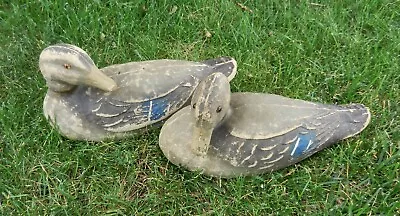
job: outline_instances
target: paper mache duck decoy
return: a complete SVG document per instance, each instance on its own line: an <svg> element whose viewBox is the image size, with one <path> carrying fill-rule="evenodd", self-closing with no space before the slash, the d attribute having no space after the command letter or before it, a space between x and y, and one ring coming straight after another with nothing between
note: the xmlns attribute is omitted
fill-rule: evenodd
<svg viewBox="0 0 400 216"><path fill-rule="evenodd" d="M63 135L71 139L99 141L110 138L120 138L137 129L142 128L165 119L185 105L186 102L190 103L189 99L198 83L212 73L221 72L230 80L235 76L237 68L236 61L229 57L222 57L201 62L195 62L179 60L158 60L126 63L114 65L99 69L85 51L73 45L65 44L57 44L45 48L40 55L39 62L40 69L46 81L48 88L43 107L45 116L49 119L52 125L58 128Z"/></svg>
<svg viewBox="0 0 400 216"><path fill-rule="evenodd" d="M229 82L223 74L216 73L211 75L199 84L192 96L191 105L184 108L177 112L165 122L161 130L159 141L160 148L168 159L174 164L183 166L191 171L198 170L207 175L223 177L227 178L242 175L249 175L269 172L289 166L306 158L338 141L359 134L370 122L370 113L368 108L361 104L339 105L327 105L288 98L271 94L249 93L235 93L231 94Z"/></svg>

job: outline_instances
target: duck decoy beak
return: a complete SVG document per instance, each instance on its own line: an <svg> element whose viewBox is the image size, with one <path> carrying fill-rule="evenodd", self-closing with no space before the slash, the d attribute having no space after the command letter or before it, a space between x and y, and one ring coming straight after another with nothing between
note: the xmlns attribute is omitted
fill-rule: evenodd
<svg viewBox="0 0 400 216"><path fill-rule="evenodd" d="M116 89L117 89L117 85L115 81L106 75L100 70L96 68L89 72L89 73L86 78L86 84L100 89L106 91L112 91Z"/></svg>

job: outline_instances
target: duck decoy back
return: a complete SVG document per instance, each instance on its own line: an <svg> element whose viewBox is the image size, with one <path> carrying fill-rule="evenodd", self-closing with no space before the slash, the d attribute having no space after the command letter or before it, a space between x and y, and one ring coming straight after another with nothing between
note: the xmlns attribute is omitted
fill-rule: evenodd
<svg viewBox="0 0 400 216"><path fill-rule="evenodd" d="M166 121L161 130L159 141L160 148L168 159L174 164L183 166L190 170L199 170L208 175L224 177L231 177L241 175L248 175L269 172L292 165L341 140L359 134L370 122L370 113L368 108L361 104L339 105L328 105L283 97L271 94L249 93L230 93L229 82L223 74L214 73L199 84L194 93L190 106L183 108Z"/></svg>
<svg viewBox="0 0 400 216"><path fill-rule="evenodd" d="M230 81L235 76L237 69L236 61L230 57L221 57L200 62L167 59L137 62L113 65L100 69L95 64L88 54L80 48L70 44L58 44L45 48L42 52L39 59L39 67L46 81L48 88L43 107L45 116L49 119L52 125L58 128L63 135L71 139L99 141L109 138L120 138L134 131L164 120L184 106L201 80L216 72L222 72Z"/></svg>

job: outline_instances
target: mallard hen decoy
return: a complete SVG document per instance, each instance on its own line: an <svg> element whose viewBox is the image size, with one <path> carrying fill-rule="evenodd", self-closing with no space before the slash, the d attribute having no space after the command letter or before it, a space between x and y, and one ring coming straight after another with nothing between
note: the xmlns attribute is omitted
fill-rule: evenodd
<svg viewBox="0 0 400 216"><path fill-rule="evenodd" d="M191 105L184 108L177 112L165 122L161 130L159 141L160 148L168 159L174 164L183 166L191 170L199 170L208 175L226 177L255 174L273 171L296 163L329 146L338 141L355 135L362 131L368 124L370 120L370 113L367 107L360 104L354 104L341 106L335 105L327 105L286 98L278 95L253 93L235 93L231 94L229 82L223 74L217 73L211 75L199 84L192 96Z"/></svg>
<svg viewBox="0 0 400 216"><path fill-rule="evenodd" d="M114 65L100 69L98 69L87 53L83 50L75 46L66 44L59 44L45 48L40 55L39 63L40 69L47 83L48 91L44 101L44 114L61 133L70 139L99 141L109 138L120 138L132 131L163 120L185 105L200 81L215 72L223 72L231 80L235 75L237 67L234 59L229 57L222 57L201 62L196 62L176 60L158 60L126 63Z"/></svg>

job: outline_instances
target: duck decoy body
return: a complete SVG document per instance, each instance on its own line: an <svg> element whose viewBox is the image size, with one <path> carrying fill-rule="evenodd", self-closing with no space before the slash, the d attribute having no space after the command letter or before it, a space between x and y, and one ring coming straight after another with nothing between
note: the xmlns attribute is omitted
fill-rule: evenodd
<svg viewBox="0 0 400 216"><path fill-rule="evenodd" d="M222 57L201 62L196 62L176 60L158 60L126 63L114 65L99 69L85 51L73 45L65 44L59 44L45 48L40 55L39 62L40 69L46 81L48 88L43 107L45 116L50 120L51 124L58 128L61 133L70 139L99 141L109 138L121 138L134 130L142 128L165 119L182 107L189 99L198 83L209 75L218 71L224 73L230 81L235 75L237 67L234 59L229 57Z"/></svg>
<svg viewBox="0 0 400 216"><path fill-rule="evenodd" d="M249 93L230 93L229 82L223 74L216 73L211 75L199 84L192 97L191 104L177 112L165 122L161 130L159 141L160 148L168 159L174 164L183 166L190 170L199 170L208 175L224 177L232 177L240 175L248 175L269 172L289 166L302 160L340 140L356 135L366 127L370 120L370 113L367 107L360 104L343 105L327 105L288 98L271 94Z"/></svg>

